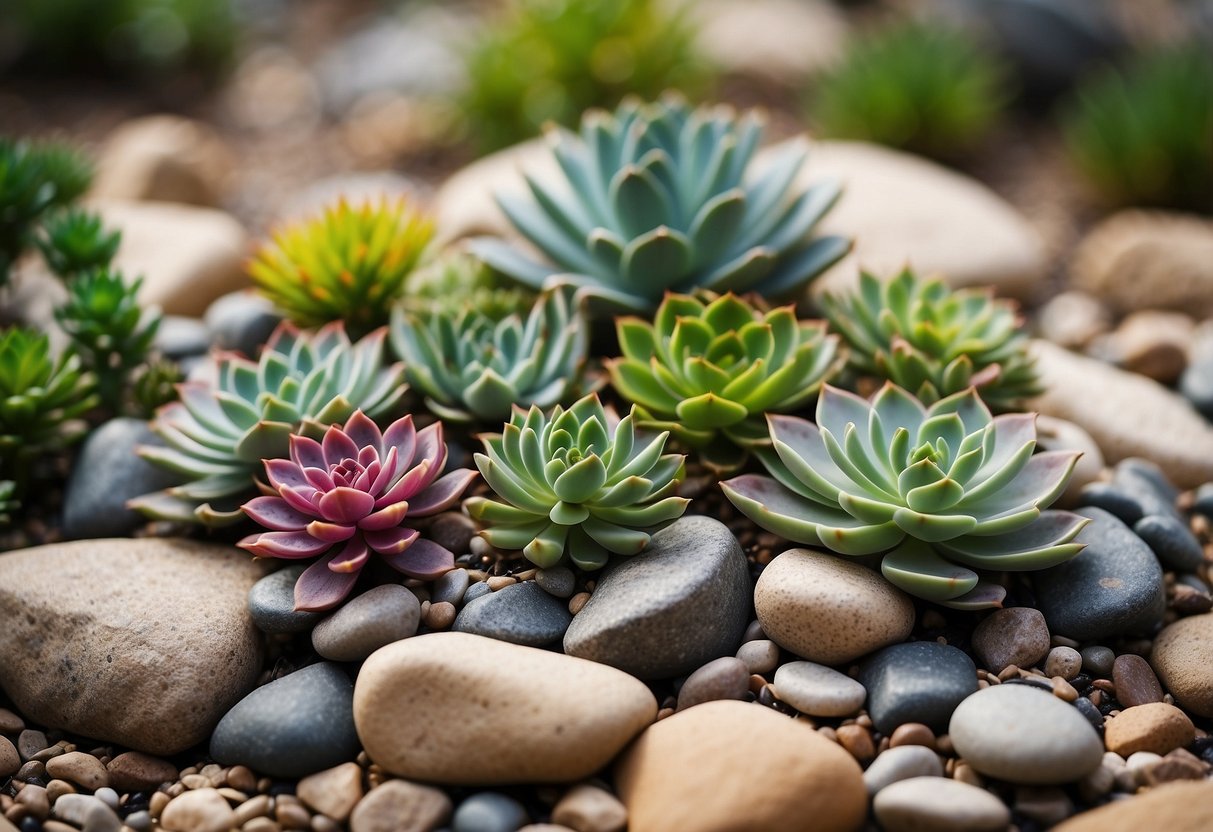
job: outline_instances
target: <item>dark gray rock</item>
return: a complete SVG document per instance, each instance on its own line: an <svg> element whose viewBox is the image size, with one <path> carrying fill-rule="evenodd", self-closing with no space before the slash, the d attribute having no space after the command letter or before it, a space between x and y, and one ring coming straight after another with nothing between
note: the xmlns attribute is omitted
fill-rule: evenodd
<svg viewBox="0 0 1213 832"><path fill-rule="evenodd" d="M1114 516L1098 508L1084 508L1077 513L1092 520L1076 539L1088 546L1069 562L1033 574L1038 607L1044 614L1052 633L1081 641L1099 640L1109 636L1149 634L1160 624L1165 607L1162 569L1150 547Z"/></svg>
<svg viewBox="0 0 1213 832"><path fill-rule="evenodd" d="M180 481L178 476L145 460L135 452L139 445L161 445L160 440L153 434L144 420L129 418L114 418L96 428L85 441L69 478L64 503L62 533L67 539L127 536L146 521L139 513L126 508L127 500L168 487Z"/></svg>
<svg viewBox="0 0 1213 832"><path fill-rule="evenodd" d="M1140 502L1117 485L1106 482L1095 482L1082 487L1079 500L1082 505L1098 508L1111 514L1127 524L1133 525L1145 516L1145 511Z"/></svg>
<svg viewBox="0 0 1213 832"><path fill-rule="evenodd" d="M1083 648L1080 652L1082 657L1082 670L1096 678L1110 679L1116 656L1112 649L1102 645L1094 645Z"/></svg>
<svg viewBox="0 0 1213 832"><path fill-rule="evenodd" d="M490 594L492 590L484 580L470 584L463 596L463 603L466 605L483 596Z"/></svg>
<svg viewBox="0 0 1213 832"><path fill-rule="evenodd" d="M926 724L938 733L946 730L952 713L960 702L977 690L976 666L962 650L952 646L929 641L891 645L879 650L861 664L858 680L868 691L867 708L876 728L887 736L899 725L914 722Z"/></svg>
<svg viewBox="0 0 1213 832"><path fill-rule="evenodd" d="M568 566L559 565L546 569L540 569L536 574L535 580L544 590L557 597L566 599L572 596L576 583L576 577L573 571Z"/></svg>
<svg viewBox="0 0 1213 832"><path fill-rule="evenodd" d="M524 806L518 801L506 795L495 792L480 792L469 797L461 803L454 813L453 824L453 832L514 832L530 822L530 818Z"/></svg>
<svg viewBox="0 0 1213 832"><path fill-rule="evenodd" d="M293 564L277 571L259 580L249 592L248 606L255 625L265 633L286 633L301 632L311 629L323 618L323 613L294 610L294 586L302 572L307 568L308 564Z"/></svg>
<svg viewBox="0 0 1213 832"><path fill-rule="evenodd" d="M469 586L470 578L467 570L462 568L455 568L444 574L434 581L431 587L431 603L447 602L457 606L462 602Z"/></svg>
<svg viewBox="0 0 1213 832"><path fill-rule="evenodd" d="M705 702L728 699L735 700L744 699L749 689L750 672L745 663L732 655L713 660L697 670L688 677L678 692L677 709L683 710Z"/></svg>
<svg viewBox="0 0 1213 832"><path fill-rule="evenodd" d="M705 516L688 516L654 535L647 549L634 557L622 559L608 568L585 607L578 613L564 638L564 649L567 654L611 665L642 679L672 678L690 672L716 658L734 654L752 616L753 588L746 559L738 541L723 523Z"/></svg>
<svg viewBox="0 0 1213 832"><path fill-rule="evenodd" d="M1167 516L1180 517L1175 504L1180 492L1167 478L1161 468L1154 463L1140 458L1127 458L1116 465L1113 471L1113 483L1119 486L1140 504L1145 515L1157 514Z"/></svg>
<svg viewBox="0 0 1213 832"><path fill-rule="evenodd" d="M313 647L320 656L329 660L346 662L361 661L381 647L416 634L420 620L420 602L411 591L398 584L386 584L374 588L348 601L316 626L312 632Z"/></svg>
<svg viewBox="0 0 1213 832"><path fill-rule="evenodd" d="M532 647L543 647L558 643L569 626L572 617L564 603L546 592L531 580L508 586L467 603L459 613L453 625L454 631L474 634Z"/></svg>
<svg viewBox="0 0 1213 832"><path fill-rule="evenodd" d="M1104 717L1098 708L1085 696L1080 696L1074 701L1073 705L1094 728L1098 730L1102 729L1104 725Z"/></svg>
<svg viewBox="0 0 1213 832"><path fill-rule="evenodd" d="M1169 515L1148 515L1133 525L1133 531L1148 544L1163 566L1172 570L1188 572L1193 571L1203 563L1203 548L1186 523Z"/></svg>
<svg viewBox="0 0 1213 832"><path fill-rule="evenodd" d="M1213 518L1213 481L1202 485L1196 489L1192 506L1193 511L1206 517Z"/></svg>
<svg viewBox="0 0 1213 832"><path fill-rule="evenodd" d="M231 709L218 724L211 739L210 755L223 765L241 764L274 777L299 778L354 759L360 748L352 713L353 685L339 665L325 662L306 667L254 690Z"/></svg>
<svg viewBox="0 0 1213 832"><path fill-rule="evenodd" d="M1181 377L1179 387L1181 393L1193 406L1197 410L1207 418L1213 420L1213 357L1206 360L1190 364L1186 369Z"/></svg>
<svg viewBox="0 0 1213 832"><path fill-rule="evenodd" d="M455 554L461 554L469 551L470 543L476 532L476 527L471 519L459 512L452 511L442 513L433 518L428 529L428 537L432 540Z"/></svg>
<svg viewBox="0 0 1213 832"><path fill-rule="evenodd" d="M204 315L204 321L214 345L220 349L236 351L254 358L282 319L269 300L251 290L244 290L223 295L210 304Z"/></svg>
<svg viewBox="0 0 1213 832"><path fill-rule="evenodd" d="M174 361L205 354L211 347L211 333L203 322L196 318L171 315L166 315L162 317L153 342L154 348L167 358Z"/></svg>

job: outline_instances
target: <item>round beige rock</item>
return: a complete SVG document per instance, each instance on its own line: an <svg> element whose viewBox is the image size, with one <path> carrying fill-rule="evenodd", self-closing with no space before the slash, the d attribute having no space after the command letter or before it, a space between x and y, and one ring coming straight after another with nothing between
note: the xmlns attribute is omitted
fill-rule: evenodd
<svg viewBox="0 0 1213 832"><path fill-rule="evenodd" d="M296 793L300 800L314 810L340 823L344 823L363 796L362 771L356 763L350 762L305 777L297 783Z"/></svg>
<svg viewBox="0 0 1213 832"><path fill-rule="evenodd" d="M1162 630L1154 640L1150 663L1163 685L1183 708L1199 716L1213 717L1213 613L1179 619Z"/></svg>
<svg viewBox="0 0 1213 832"><path fill-rule="evenodd" d="M799 661L783 664L776 672L774 678L775 693L778 698L801 712L812 716L833 717L845 717L855 714L863 705L867 693L863 685L846 675L828 667L811 662Z"/></svg>
<svg viewBox="0 0 1213 832"><path fill-rule="evenodd" d="M0 736L0 778L5 778L10 776L18 771L21 764L21 760L18 751L12 742L5 737Z"/></svg>
<svg viewBox="0 0 1213 832"><path fill-rule="evenodd" d="M351 832L429 832L443 825L450 818L453 807L450 798L442 791L432 787L401 780L390 780L372 789L354 808L350 821Z"/></svg>
<svg viewBox="0 0 1213 832"><path fill-rule="evenodd" d="M105 767L98 758L83 752L73 751L52 758L46 761L46 771L52 777L68 781L84 788L91 792L109 785L109 775Z"/></svg>
<svg viewBox="0 0 1213 832"><path fill-rule="evenodd" d="M850 832L860 827L867 810L867 798L860 767L848 753L804 724L752 703L716 700L670 716L650 727L624 754L615 768L617 791L628 809L628 832L735 832L742 829L769 832Z"/></svg>
<svg viewBox="0 0 1213 832"><path fill-rule="evenodd" d="M801 548L787 551L776 557L764 570L755 587L755 609L764 633L783 648L812 661L833 665L851 661L886 645L902 642L910 635L914 622L914 606L909 597L876 572L857 563L816 550Z"/></svg>
<svg viewBox="0 0 1213 832"><path fill-rule="evenodd" d="M205 206L216 206L220 204L234 164L231 153L219 135L205 123L171 115L159 115L134 119L123 124L110 134L98 163L98 173L90 195L109 198L179 202Z"/></svg>
<svg viewBox="0 0 1213 832"><path fill-rule="evenodd" d="M894 783L879 791L873 801L873 811L884 832L1003 832L1010 822L1010 811L1004 803L986 790L960 781L928 776L910 778Z"/></svg>
<svg viewBox="0 0 1213 832"><path fill-rule="evenodd" d="M630 675L605 665L555 653L464 633L432 633L388 645L368 657L355 684L354 713L356 728L368 755L387 772L432 783L488 785L575 781L597 772L656 717L657 703L648 687Z"/></svg>
<svg viewBox="0 0 1213 832"><path fill-rule="evenodd" d="M1137 797L1114 802L1076 816L1054 827L1052 832L1138 832L1143 829L1160 830L1167 832L1206 832L1213 827L1213 781L1172 783L1153 788Z"/></svg>
<svg viewBox="0 0 1213 832"><path fill-rule="evenodd" d="M552 822L573 829L577 832L621 832L627 827L628 821L627 809L617 797L601 788L586 783L574 787L567 792L552 809Z"/></svg>
<svg viewBox="0 0 1213 832"><path fill-rule="evenodd" d="M164 809L160 819L160 827L171 832L225 832L237 825L236 814L225 798L214 788L203 788L185 792L171 800Z"/></svg>
<svg viewBox="0 0 1213 832"><path fill-rule="evenodd" d="M1175 749L1189 745L1195 739L1195 728L1188 716L1177 707L1161 702L1155 702L1127 708L1114 718L1107 721L1105 727L1105 743L1108 750L1125 757L1140 751L1146 751L1164 755Z"/></svg>

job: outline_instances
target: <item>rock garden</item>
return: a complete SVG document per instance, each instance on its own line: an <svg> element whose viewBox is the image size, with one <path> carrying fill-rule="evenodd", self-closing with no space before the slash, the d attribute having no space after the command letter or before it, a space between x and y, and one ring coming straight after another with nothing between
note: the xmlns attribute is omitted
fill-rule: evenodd
<svg viewBox="0 0 1213 832"><path fill-rule="evenodd" d="M1037 0L530 0L392 1L12 0L0 15L0 832L920 832L1087 832L1213 829L1213 5L1197 0L1042 3Z"/></svg>

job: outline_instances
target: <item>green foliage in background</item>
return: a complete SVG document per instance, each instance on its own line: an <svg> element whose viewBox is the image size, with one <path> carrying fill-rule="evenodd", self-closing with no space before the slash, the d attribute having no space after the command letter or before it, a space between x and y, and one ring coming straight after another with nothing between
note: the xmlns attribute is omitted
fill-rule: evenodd
<svg viewBox="0 0 1213 832"><path fill-rule="evenodd" d="M967 34L919 22L902 22L855 39L841 64L821 78L811 97L811 114L823 135L841 138L868 140L938 158L949 158L970 148L986 134L1009 101L1008 75L996 58Z"/></svg>
<svg viewBox="0 0 1213 832"><path fill-rule="evenodd" d="M584 110L594 107L613 108L627 93L650 99L672 88L696 98L711 85L712 74L695 50L693 29L675 5L659 0L511 0L503 17L489 23L466 54L468 85L461 102L469 138L485 153L538 134L545 121L574 125Z"/></svg>
<svg viewBox="0 0 1213 832"><path fill-rule="evenodd" d="M1115 204L1213 210L1213 55L1208 46L1191 45L1140 56L1122 71L1109 70L1090 77L1077 91L1062 115L1068 149L1076 164L1108 202Z"/></svg>

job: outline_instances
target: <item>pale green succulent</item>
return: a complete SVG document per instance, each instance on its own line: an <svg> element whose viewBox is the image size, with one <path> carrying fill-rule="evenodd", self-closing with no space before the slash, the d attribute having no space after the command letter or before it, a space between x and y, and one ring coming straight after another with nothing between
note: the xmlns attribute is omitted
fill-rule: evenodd
<svg viewBox="0 0 1213 832"><path fill-rule="evenodd" d="M861 273L858 293L847 296L826 296L822 301L828 319L849 344L849 366L858 374L882 381L887 380L914 393L921 402L928 403L975 386L985 402L997 411L1010 411L1041 392L1033 361L1028 352L1029 339L1012 302L995 298L990 290L981 289L951 290L941 279L920 280L911 270L906 269L887 283L868 273Z"/></svg>
<svg viewBox="0 0 1213 832"><path fill-rule="evenodd" d="M562 128L552 128L550 145L563 174L558 182L527 177L530 195L500 193L497 201L512 224L551 262L536 262L499 239L473 240L472 251L505 275L535 289L566 283L577 288L579 297L593 301L592 311L651 313L667 291L753 291L770 300L796 297L807 283L846 254L851 243L840 236L812 237L812 230L840 195L840 184L828 180L799 193L790 191L807 154L804 143L790 143L761 170L752 170L750 164L762 136L762 123L753 113L740 118L726 107L693 109L680 98L669 96L651 104L628 100L613 113L592 110L582 117L580 137Z"/></svg>
<svg viewBox="0 0 1213 832"><path fill-rule="evenodd" d="M486 451L475 455L476 466L501 501L476 496L465 501L467 513L486 526L479 534L496 548L522 550L526 558L542 568L552 567L566 555L579 567L590 570L602 568L611 554L634 555L645 549L652 533L681 516L690 500L673 495L684 473L684 456L663 453L668 434L646 435L636 430L634 414L619 420L603 406L596 395L589 395L565 410L557 405L548 416L540 408L516 409L501 434L482 437Z"/></svg>
<svg viewBox="0 0 1213 832"><path fill-rule="evenodd" d="M992 415L973 389L940 400L928 408L896 385L888 384L870 400L826 385L817 404L817 424L792 416L769 416L772 449L758 451L772 477L747 474L721 484L733 505L761 526L788 539L855 556L882 554L881 571L890 582L919 597L959 608L997 607L1006 593L1001 586L981 579L978 571L1021 571L1043 569L1071 559L1084 545L1072 541L1088 520L1066 511L1044 511L1064 490L1080 453L1061 451L1036 453L1035 414Z"/></svg>
<svg viewBox="0 0 1213 832"><path fill-rule="evenodd" d="M256 492L256 475L263 470L263 460L287 457L291 433L320 438L328 426L342 422L359 409L372 418L391 415L406 390L401 365L385 366L383 356L384 330L379 330L352 344L340 323L330 324L309 335L284 322L273 334L255 363L236 353L218 353L213 357L209 381L189 381L178 386L181 399L162 408L151 424L166 446L140 448L144 457L185 477L185 484L137 498L129 504L150 517L217 526L230 524L243 517L239 505Z"/></svg>
<svg viewBox="0 0 1213 832"><path fill-rule="evenodd" d="M617 319L618 340L624 357L606 362L613 386L620 395L637 405L638 424L646 429L668 430L676 439L700 451L701 460L717 471L735 470L743 463L751 447L769 443L764 413L794 411L815 397L822 383L839 368L838 336L827 335L823 321L798 321L792 306L766 311L729 292L720 296L666 295L652 323L633 317Z"/></svg>
<svg viewBox="0 0 1213 832"><path fill-rule="evenodd" d="M448 249L428 264L419 267L407 280L406 292L401 302L408 310L417 311L441 309L452 312L469 305L495 321L514 313L525 314L531 307L537 294L516 285L503 286L501 277L477 258L460 249Z"/></svg>
<svg viewBox="0 0 1213 832"><path fill-rule="evenodd" d="M577 383L588 349L588 328L564 292L552 291L540 296L526 315L510 314L499 320L469 304L461 308L442 306L416 312L398 306L392 317L391 342L397 354L404 362L406 375L412 386L424 395L427 407L442 419L465 422L498 422L509 418L513 406L546 408L566 400Z"/></svg>

